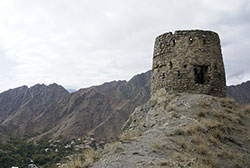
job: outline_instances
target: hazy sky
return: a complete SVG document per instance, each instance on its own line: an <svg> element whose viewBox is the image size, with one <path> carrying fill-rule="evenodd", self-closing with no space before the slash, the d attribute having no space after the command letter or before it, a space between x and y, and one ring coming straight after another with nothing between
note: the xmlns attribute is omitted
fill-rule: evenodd
<svg viewBox="0 0 250 168"><path fill-rule="evenodd" d="M30 86L39 83L49 84L55 82L69 88L77 89L114 80L128 80L133 76L151 69L154 40L157 35L167 32L183 29L203 29L216 31L220 35L228 85L241 83L250 79L250 0L244 0L131 0L0 0L0 91L24 85Z"/></svg>

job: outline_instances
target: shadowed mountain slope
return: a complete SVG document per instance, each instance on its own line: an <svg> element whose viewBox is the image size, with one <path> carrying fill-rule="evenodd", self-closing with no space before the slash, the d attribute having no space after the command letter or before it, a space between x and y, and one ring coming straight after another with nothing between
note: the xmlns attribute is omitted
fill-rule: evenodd
<svg viewBox="0 0 250 168"><path fill-rule="evenodd" d="M249 104L250 102L250 81L246 81L248 82L245 82L241 84L234 86L234 85L227 87L227 96L230 97L234 98L236 101L242 104Z"/></svg>
<svg viewBox="0 0 250 168"><path fill-rule="evenodd" d="M56 138L61 136L65 138L70 139L82 136L92 131L96 138L105 139L111 139L121 133L121 127L128 117L138 105L145 103L150 98L150 71L136 76L127 82L125 81L113 81L99 86L95 86L77 91L73 93L66 98L48 108L33 120L33 128L41 129L40 125L47 125L39 131L48 130L37 138ZM50 115L52 111L54 115Z"/></svg>
<svg viewBox="0 0 250 168"><path fill-rule="evenodd" d="M2 129L0 129L1 131L6 133L11 136L21 136L21 137L30 135L34 132L30 132L31 128L29 126L29 122L33 120L38 114L52 104L65 97L70 94L62 87L56 84L52 84L48 86L38 84L30 88L26 86L21 87L14 89L9 90L4 92L0 94L0 119L1 123L0 125Z"/></svg>

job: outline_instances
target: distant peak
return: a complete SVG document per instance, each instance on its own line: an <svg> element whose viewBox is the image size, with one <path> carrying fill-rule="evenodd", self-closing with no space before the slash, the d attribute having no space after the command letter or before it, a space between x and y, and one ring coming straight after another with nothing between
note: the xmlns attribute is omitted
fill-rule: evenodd
<svg viewBox="0 0 250 168"><path fill-rule="evenodd" d="M61 86L56 83L53 83L48 85L49 86Z"/></svg>
<svg viewBox="0 0 250 168"><path fill-rule="evenodd" d="M46 86L46 85L42 83L43 84L38 84L40 83L36 84L33 86L31 87L35 87Z"/></svg>
<svg viewBox="0 0 250 168"><path fill-rule="evenodd" d="M22 85L24 86L17 87L21 89L22 88L28 88L28 86L26 85Z"/></svg>

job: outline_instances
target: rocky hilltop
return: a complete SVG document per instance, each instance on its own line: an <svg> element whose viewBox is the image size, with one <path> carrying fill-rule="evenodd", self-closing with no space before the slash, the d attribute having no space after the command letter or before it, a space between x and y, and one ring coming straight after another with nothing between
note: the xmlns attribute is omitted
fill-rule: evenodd
<svg viewBox="0 0 250 168"><path fill-rule="evenodd" d="M96 152L97 161L88 165L94 168L104 167L109 168L135 167L139 168L152 167L218 167L222 168L249 167L250 165L250 112L250 107L243 107L236 103L232 99L224 98L219 98L211 96L198 94L178 94L168 95L163 88L145 104L136 108L124 126L124 133L119 137L119 141L114 142L105 146L104 150Z"/></svg>

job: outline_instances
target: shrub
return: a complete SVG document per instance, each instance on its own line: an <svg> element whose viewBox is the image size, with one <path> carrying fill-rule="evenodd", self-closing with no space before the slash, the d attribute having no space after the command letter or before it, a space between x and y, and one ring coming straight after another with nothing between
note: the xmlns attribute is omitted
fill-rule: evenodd
<svg viewBox="0 0 250 168"><path fill-rule="evenodd" d="M180 116L175 110L173 113L172 111L172 117L177 118L181 117Z"/></svg>
<svg viewBox="0 0 250 168"><path fill-rule="evenodd" d="M245 113L250 113L250 105L248 104L249 105L245 105L243 109Z"/></svg>
<svg viewBox="0 0 250 168"><path fill-rule="evenodd" d="M64 168L81 168L85 167L84 159L82 155L78 155L76 156L72 156L74 157L70 159L72 160L68 162L61 167Z"/></svg>
<svg viewBox="0 0 250 168"><path fill-rule="evenodd" d="M141 129L137 128L128 132L126 132L119 136L118 139L123 142L128 142L126 143L133 141L135 141L137 137L141 136L143 131Z"/></svg>
<svg viewBox="0 0 250 168"><path fill-rule="evenodd" d="M198 145L202 143L202 139L201 136L195 135L196 136L192 136L192 138L191 142L195 144L199 144Z"/></svg>
<svg viewBox="0 0 250 168"><path fill-rule="evenodd" d="M115 142L109 143L105 145L104 150L107 151L114 151L112 152L116 153L124 151L123 146L120 142L116 141Z"/></svg>
<svg viewBox="0 0 250 168"><path fill-rule="evenodd" d="M185 139L186 138L181 138L175 141L176 144L181 146L181 149L182 147L185 151L189 151L190 147L188 143Z"/></svg>
<svg viewBox="0 0 250 168"><path fill-rule="evenodd" d="M215 128L221 125L221 123L216 120L208 119L203 119L201 122L203 126L204 126L209 129Z"/></svg>
<svg viewBox="0 0 250 168"><path fill-rule="evenodd" d="M218 146L219 144L218 140L216 140L218 139L213 136L211 134L209 137L209 141L215 145Z"/></svg>
<svg viewBox="0 0 250 168"><path fill-rule="evenodd" d="M199 108L198 116L200 117L204 117L208 114L208 110L207 110L203 108Z"/></svg>
<svg viewBox="0 0 250 168"><path fill-rule="evenodd" d="M208 102L203 99L202 99L198 102L199 104L198 103L199 106L204 108L205 107L209 107L209 104L207 103Z"/></svg>
<svg viewBox="0 0 250 168"><path fill-rule="evenodd" d="M186 132L191 135L196 134L199 132L197 131L202 131L203 130L201 126L200 122L196 122L198 123L191 123L187 124L186 128Z"/></svg>
<svg viewBox="0 0 250 168"><path fill-rule="evenodd" d="M183 128L177 128L179 129L175 129L172 134L175 135L185 135L186 132L185 131Z"/></svg>
<svg viewBox="0 0 250 168"><path fill-rule="evenodd" d="M95 156L93 148L88 148L83 151L83 154L75 155L71 158L71 160L67 162L67 163L62 166L62 168L85 168L90 166L94 163L95 159Z"/></svg>
<svg viewBox="0 0 250 168"><path fill-rule="evenodd" d="M93 163L95 160L96 159L95 156L93 148L88 148L86 149L85 149L83 153L85 161L85 165L90 166L92 163L93 165Z"/></svg>
<svg viewBox="0 0 250 168"><path fill-rule="evenodd" d="M181 153L177 152L175 152L172 157L173 157L174 160L183 161L185 160L185 156Z"/></svg>
<svg viewBox="0 0 250 168"><path fill-rule="evenodd" d="M208 148L206 144L202 143L200 143L197 148L197 151L199 154L206 155L208 154Z"/></svg>
<svg viewBox="0 0 250 168"><path fill-rule="evenodd" d="M224 137L224 133L218 128L217 128L213 130L211 134L215 139L217 139L222 140Z"/></svg>
<svg viewBox="0 0 250 168"><path fill-rule="evenodd" d="M163 148L163 145L159 140L155 139L151 142L151 146L152 152L156 152Z"/></svg>

